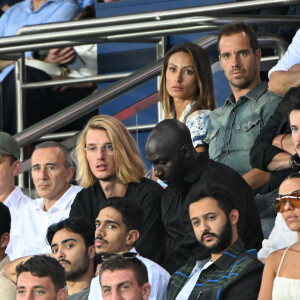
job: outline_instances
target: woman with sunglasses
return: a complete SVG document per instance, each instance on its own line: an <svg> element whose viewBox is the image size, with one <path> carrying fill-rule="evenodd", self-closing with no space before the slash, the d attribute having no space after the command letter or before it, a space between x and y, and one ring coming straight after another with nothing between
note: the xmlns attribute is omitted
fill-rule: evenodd
<svg viewBox="0 0 300 300"><path fill-rule="evenodd" d="M183 43L173 47L166 53L163 64L160 87L160 101L164 110L165 118L175 118L187 125L191 133L193 144L197 151L201 152L206 150L206 145L204 141L206 134L209 114L215 107L214 88L210 62L207 53L198 45L190 43Z"/></svg>
<svg viewBox="0 0 300 300"><path fill-rule="evenodd" d="M274 201L273 206L276 212L281 213L284 220L289 229L297 232L298 238L298 242L292 244L288 247L274 252L268 257L264 270L262 282L258 300L264 300L271 299L276 300L287 299L291 300L296 299L300 299L300 216L300 177L297 173L295 177L292 175L281 184L278 197Z"/></svg>

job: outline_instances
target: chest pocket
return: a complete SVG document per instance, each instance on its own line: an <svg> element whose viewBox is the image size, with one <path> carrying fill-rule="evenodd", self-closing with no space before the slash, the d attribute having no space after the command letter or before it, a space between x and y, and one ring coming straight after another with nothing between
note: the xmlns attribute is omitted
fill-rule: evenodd
<svg viewBox="0 0 300 300"><path fill-rule="evenodd" d="M236 143L239 148L241 148L250 149L252 146L257 136L259 135L261 127L260 120L261 122L261 117L258 115L252 115L247 121L241 122L239 123L237 127L238 131Z"/></svg>

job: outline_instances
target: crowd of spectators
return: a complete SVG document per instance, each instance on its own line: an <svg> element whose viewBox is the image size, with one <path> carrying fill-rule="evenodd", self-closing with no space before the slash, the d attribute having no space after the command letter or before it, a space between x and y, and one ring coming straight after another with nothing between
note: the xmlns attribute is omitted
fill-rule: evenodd
<svg viewBox="0 0 300 300"><path fill-rule="evenodd" d="M0 132L0 298L5 300L22 299L71 299L75 300L118 299L154 300L212 299L298 299L300 293L298 260L300 227L300 86L298 74L300 70L300 30L295 36L285 55L269 73L269 82L261 81L260 72L261 53L255 31L242 21L221 26L218 37L219 59L232 92L222 107L215 108L215 99L212 75L208 56L202 48L191 43L184 43L173 47L166 54L161 75L160 98L166 118L154 127L148 137L145 148L146 157L153 167L151 179L145 177L146 171L136 143L124 125L116 118L106 115L97 115L91 118L82 129L72 153L59 142L49 141L35 145L31 158L31 175L39 198L31 200L14 182L21 169L19 145L12 135L16 128L6 128L8 132ZM95 3L91 1L59 0L26 0L8 8L0 19L0 36L13 36L23 25L71 20L76 18L81 7ZM63 49L52 49L38 57L28 52L28 61L40 60L42 64L64 67L80 55L80 49L68 47ZM12 124L14 106L10 95L13 81L12 61L0 61L1 78L4 89L4 107L9 109L3 124ZM89 45L87 63L81 56L82 63L74 72L93 73L95 45ZM27 67L28 76L41 77L47 68L40 70L29 63ZM94 86L80 86L87 95L93 91ZM76 89L73 94L62 94L74 102Z"/></svg>

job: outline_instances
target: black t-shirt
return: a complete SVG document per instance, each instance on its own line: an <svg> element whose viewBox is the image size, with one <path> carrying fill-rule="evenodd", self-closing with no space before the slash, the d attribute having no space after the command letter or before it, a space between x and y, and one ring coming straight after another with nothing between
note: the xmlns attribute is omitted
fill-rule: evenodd
<svg viewBox="0 0 300 300"><path fill-rule="evenodd" d="M127 197L139 204L144 213L144 220L143 227L140 233L140 237L136 243L135 247L141 255L158 263L161 263L164 254L165 234L162 222L161 213L161 198L162 190L161 186L152 180L143 177L139 183L129 183L124 197ZM87 217L93 224L100 210L104 205L106 198L104 193L99 183L97 181L95 184L86 189L81 190L77 195L72 205L70 213L70 217L75 217L80 216Z"/></svg>

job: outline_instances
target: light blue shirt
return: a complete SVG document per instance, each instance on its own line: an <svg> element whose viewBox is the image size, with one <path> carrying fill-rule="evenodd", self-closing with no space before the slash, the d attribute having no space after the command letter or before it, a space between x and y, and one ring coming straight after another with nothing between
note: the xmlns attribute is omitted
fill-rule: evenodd
<svg viewBox="0 0 300 300"><path fill-rule="evenodd" d="M78 2L75 0L49 0L41 5L38 9L32 11L32 0L26 0L16 4L11 7L4 13L0 19L0 36L4 37L16 35L18 30L22 27L28 25L32 25L57 22L68 21L72 20L76 17L80 10ZM0 76L0 81L2 81L9 72L13 69L13 64L3 70Z"/></svg>
<svg viewBox="0 0 300 300"><path fill-rule="evenodd" d="M268 91L268 86L266 82L262 82L252 89L245 95L240 97L236 103L232 94L226 101L225 105L212 111L210 115L207 134L205 141L209 144L209 157L214 160L227 165L241 174L244 174L252 169L250 164L249 153L255 140L281 100L281 96Z"/></svg>
<svg viewBox="0 0 300 300"><path fill-rule="evenodd" d="M300 29L299 29L294 37L292 42L288 48L284 55L278 62L269 72L268 75L270 79L271 72L272 73L276 71L289 71L290 68L295 65L300 63Z"/></svg>

